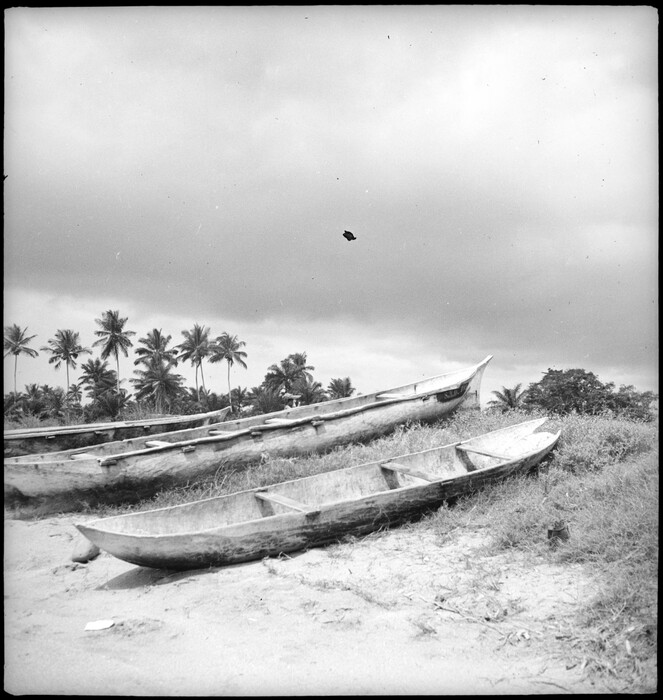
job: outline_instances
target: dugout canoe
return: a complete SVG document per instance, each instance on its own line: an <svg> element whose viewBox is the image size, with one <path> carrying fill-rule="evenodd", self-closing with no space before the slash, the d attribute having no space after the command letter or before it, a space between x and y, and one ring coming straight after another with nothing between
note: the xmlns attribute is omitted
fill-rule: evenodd
<svg viewBox="0 0 663 700"><path fill-rule="evenodd" d="M326 451L342 444L368 440L391 431L398 425L409 421L432 422L458 409L478 409L480 386L483 373L492 356L488 356L479 364L385 391L292 408L277 412L230 421L203 428L157 435L136 445L130 441L100 445L94 449L5 459L5 502L39 506L42 512L72 510L102 502L134 501L152 494L159 489L194 482L229 467L239 467L261 460L265 456L288 457Z"/></svg>
<svg viewBox="0 0 663 700"><path fill-rule="evenodd" d="M116 441L160 433L204 426L223 421L230 409L227 407L216 411L187 415L173 415L141 420L82 424L71 426L54 426L43 428L4 430L4 457L12 457L31 454L48 453L91 446L111 441Z"/></svg>
<svg viewBox="0 0 663 700"><path fill-rule="evenodd" d="M446 501L516 473L525 473L537 464L554 448L560 433L535 432L547 419L542 417L441 447L358 465L250 490L176 506L110 517L76 524L79 531L98 547L116 557L136 565L164 569L192 569L234 564L331 543L348 534L360 536L382 527L390 527L414 518Z"/></svg>

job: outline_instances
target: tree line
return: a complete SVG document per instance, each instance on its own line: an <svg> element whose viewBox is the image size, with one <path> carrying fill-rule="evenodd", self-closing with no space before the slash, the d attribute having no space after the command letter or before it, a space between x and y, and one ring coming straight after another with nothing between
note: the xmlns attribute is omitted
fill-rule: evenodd
<svg viewBox="0 0 663 700"><path fill-rule="evenodd" d="M70 372L76 370L79 357L93 352L80 344L79 333L69 329L57 331L40 350L49 354L49 362L57 369L65 365L67 389L33 384L18 393L16 385L16 367L20 356L35 357L40 353L29 345L37 337L15 324L4 328L4 356L14 356L14 390L4 396L4 416L11 421L27 417L86 422L118 418L130 412L143 412L187 414L230 406L233 413L268 413L296 404L306 405L353 395L355 390L349 377L332 379L326 389L314 377L305 352L291 354L268 368L262 383L254 388L231 387L231 369L236 365L247 369L245 342L226 332L212 339L210 328L196 323L192 329L182 331L183 341L172 345L172 337L155 328L137 341L132 395L120 385L120 354L127 358L136 333L125 328L128 319L121 317L119 311L108 310L95 320L97 340L92 345L100 349L100 356L82 363L78 381L70 383ZM548 369L541 380L523 390L522 384L492 392L495 398L488 403L490 410L539 410L549 414L608 414L648 422L657 416L652 406L658 398L652 391L638 392L634 387L601 382L594 373L581 369L560 370ZM226 362L228 394L216 394L205 386L204 363ZM195 387L185 387L183 377L174 371L180 362L190 362L195 371ZM115 359L115 370L109 367L108 358ZM90 403L82 405L84 391Z"/></svg>
<svg viewBox="0 0 663 700"><path fill-rule="evenodd" d="M576 414L607 415L647 422L654 420L657 415L653 405L659 396L651 391L639 392L631 385L621 385L617 391L614 382L602 383L593 372L582 369L557 370L549 368L540 381L531 384L525 390L520 383L512 388L502 387L502 391L492 391L495 398L487 403L491 409L506 412L512 410L541 410L547 414L560 415Z"/></svg>
<svg viewBox="0 0 663 700"><path fill-rule="evenodd" d="M13 392L4 395L4 415L7 420L20 420L27 416L68 422L114 420L124 415L142 412L188 414L203 411L210 411L229 406L234 414L250 412L265 413L283 409L288 405L308 404L350 396L356 392L349 377L332 379L326 389L313 378L314 367L308 364L306 352L294 353L269 367L262 383L251 389L231 386L231 369L236 365L247 369L245 342L226 331L212 339L210 328L196 323L191 329L182 331L183 341L173 345L172 337L155 328L137 341L134 377L129 379L133 387L133 395L121 386L120 355L127 357L136 333L126 328L127 320L116 310L107 310L95 322L98 326L94 333L97 337L91 346L99 348L99 357L81 362L78 380L71 383L71 372L76 370L81 356L94 354L92 349L81 345L79 333L70 329L58 330L39 351L49 354L49 362L56 370L65 365L67 389L34 384L27 385L24 392L17 391L16 374L19 357L37 357L40 353L30 345L37 336L16 324L4 327L4 357L14 356ZM204 362L226 362L228 394L218 394L205 387ZM175 371L180 362L189 362L195 371L195 387L185 387L184 377ZM83 393L90 401L83 406ZM112 357L115 369L107 363Z"/></svg>

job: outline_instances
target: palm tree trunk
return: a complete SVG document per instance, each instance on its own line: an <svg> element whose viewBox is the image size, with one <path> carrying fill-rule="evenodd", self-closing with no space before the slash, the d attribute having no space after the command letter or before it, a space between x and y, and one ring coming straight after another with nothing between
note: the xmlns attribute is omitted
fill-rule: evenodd
<svg viewBox="0 0 663 700"><path fill-rule="evenodd" d="M14 377L14 393L16 396L17 392L16 386L17 366L17 362L18 356L16 353L15 358Z"/></svg>
<svg viewBox="0 0 663 700"><path fill-rule="evenodd" d="M66 362L66 378L65 401L65 418L67 423L69 423L69 362Z"/></svg>
<svg viewBox="0 0 663 700"><path fill-rule="evenodd" d="M202 358L200 361L200 370L202 385L203 390L206 391L206 387L205 386L203 370L202 363Z"/></svg>
<svg viewBox="0 0 663 700"><path fill-rule="evenodd" d="M229 391L228 395L230 408L231 409L231 413L233 413L233 409L231 393L230 376L230 372L231 366L229 361L228 364L227 375L228 383L228 387Z"/></svg>
<svg viewBox="0 0 663 700"><path fill-rule="evenodd" d="M120 384L119 361L119 354L116 349L116 357L117 379L117 384L116 384L118 399L119 401L120 393ZM118 412L117 419L122 418L123 410L121 407L121 404L119 404L120 408Z"/></svg>

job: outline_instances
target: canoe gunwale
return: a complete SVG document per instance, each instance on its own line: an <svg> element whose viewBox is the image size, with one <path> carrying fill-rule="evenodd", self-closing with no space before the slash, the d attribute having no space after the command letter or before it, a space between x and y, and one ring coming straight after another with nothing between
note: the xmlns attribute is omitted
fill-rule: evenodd
<svg viewBox="0 0 663 700"><path fill-rule="evenodd" d="M111 432L123 429L139 428L143 427L147 429L162 424L174 424L207 419L220 422L216 419L225 417L229 411L229 406L214 411L188 415L182 414L160 418L130 421L121 421L102 423L81 424L73 426L52 426L48 428L4 430L4 441L18 441L32 438L36 439L61 438L70 435L76 435L88 433L102 433Z"/></svg>
<svg viewBox="0 0 663 700"><path fill-rule="evenodd" d="M197 535L211 535L235 528L248 528L259 522L264 526L269 523L276 524L302 518L308 520L317 518L341 506L351 506L389 495L395 497L401 494L417 491L423 492L450 485L462 479L478 481L487 473L533 460L533 466L555 448L562 431L556 433L543 433L550 436L544 445L515 456L469 471L465 474L456 474L450 477L442 477L422 483L406 484L393 488L387 488L353 498L344 498L317 504L298 503L304 507L284 512L267 515L233 524L175 533L171 535L157 534L136 534L113 530L102 530L95 528L95 524L118 517L128 519L165 511L171 511L191 505L186 503L95 520L85 523L76 523L75 526L82 532L81 528L118 535L128 540L143 541L159 540L165 537L181 538ZM353 467L357 468L373 466L388 467L389 462L395 462L406 457L451 448L487 435L483 434L474 438L387 459L370 462ZM200 504L218 500L234 495L253 494L258 498L268 497L270 486L263 486L232 494L212 497L195 502ZM303 480L311 477L300 478L274 484L271 486L279 486ZM278 503L280 494L274 492L274 501ZM528 423L543 423L548 419L540 419ZM499 433L513 426L492 432ZM535 427L529 434L534 434Z"/></svg>
<svg viewBox="0 0 663 700"><path fill-rule="evenodd" d="M107 457L94 457L101 466L105 466L110 463L117 463L118 459L122 459L199 445L212 444L231 440L249 435L255 437L257 433L265 433L288 430L310 424L317 427L322 423L341 419L370 410L417 400L426 400L444 391L452 391L466 383L464 392L451 400L463 400L475 372L469 379L459 383L454 387L432 390L403 398L385 399L327 414L318 414L301 418L289 419L287 423L273 421L234 431L222 431L218 434L191 439L107 456Z"/></svg>
<svg viewBox="0 0 663 700"><path fill-rule="evenodd" d="M265 422L238 429L218 429L212 434L166 443L158 446L146 447L98 456L90 453L86 459L75 454L40 460L42 465L61 463L74 459L83 462L88 459L102 467L114 466L121 460L145 456L192 447L199 445L216 444L248 436L259 439L263 433L269 434L281 431L288 431L310 425L317 429L326 422L339 420L359 413L420 400L425 401L436 395L454 391L464 385L464 391L457 396L440 400L444 403L457 401L459 405L465 400L472 382L479 372L483 370L493 356L488 356L479 363L464 370L457 370L429 378L424 382L429 383L451 375L458 375L464 372L461 378L450 384L399 396L395 398L377 399L371 402L340 409L326 414L312 411L306 416L287 418L276 417L272 414L266 414ZM79 455L88 452L96 446L75 448ZM17 464L31 464L30 455L24 455ZM377 397L386 392L376 392L373 396ZM407 386L419 385L422 382L415 382ZM220 410L228 412L228 408ZM233 426L229 421L228 426Z"/></svg>

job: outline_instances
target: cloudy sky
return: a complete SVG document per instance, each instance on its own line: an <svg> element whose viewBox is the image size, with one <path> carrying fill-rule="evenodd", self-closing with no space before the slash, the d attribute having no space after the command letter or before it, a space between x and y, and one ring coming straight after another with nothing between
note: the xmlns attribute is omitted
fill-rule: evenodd
<svg viewBox="0 0 663 700"><path fill-rule="evenodd" d="M157 327L178 343L195 322L210 327L212 339L226 330L246 342L249 370L233 369L233 383L251 388L261 382L269 365L294 352L306 352L319 382L349 375L360 392L379 390L495 357L484 374L484 403L492 390L538 381L548 368L593 370L602 380L658 391L658 138L657 11L651 7L431 6L15 8L5 11L4 323L27 327L37 350L60 329L77 330L88 347L103 310L119 310L137 339ZM55 371L43 352L38 359L19 358L17 383L65 384L64 370ZM225 365L205 365L207 388L225 391ZM120 361L124 379L134 370L132 357ZM14 363L5 360L5 381L10 381ZM341 235L348 228L357 238L349 243ZM193 386L193 370L179 367Z"/></svg>

